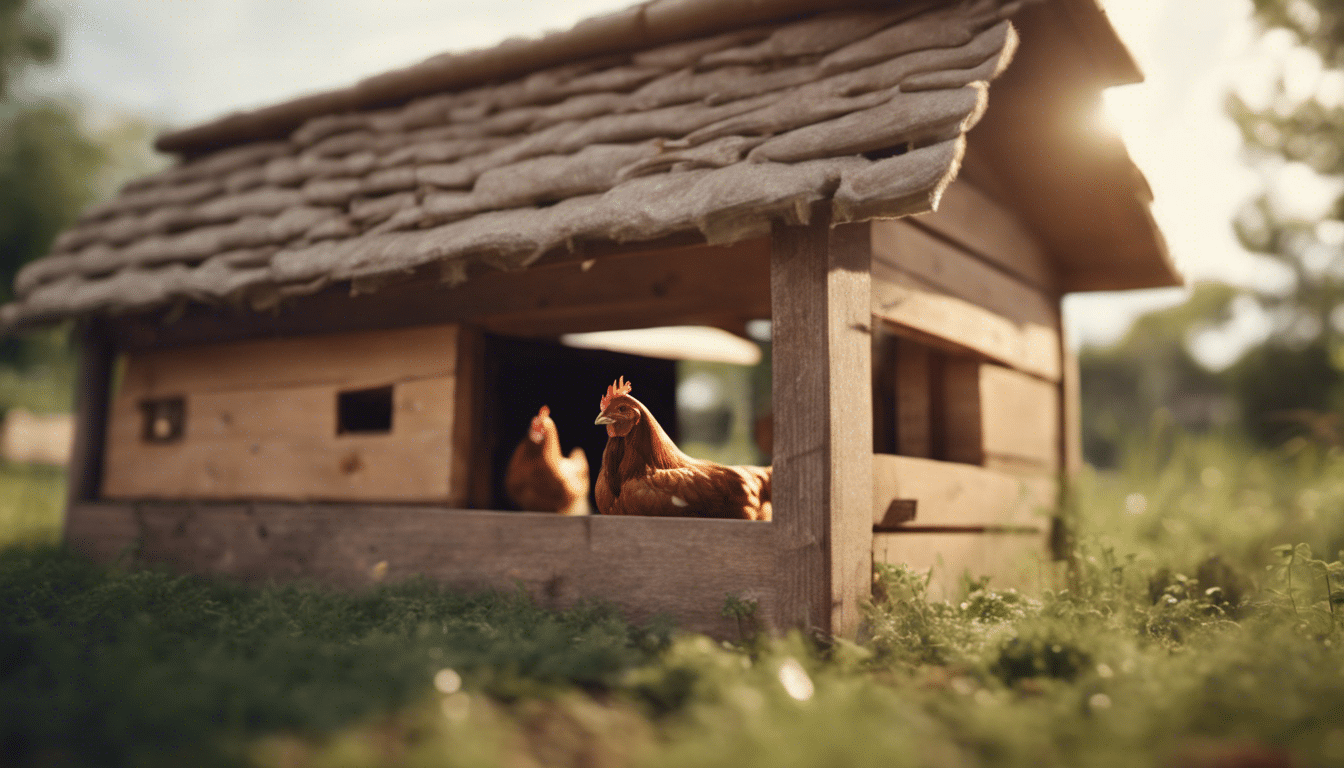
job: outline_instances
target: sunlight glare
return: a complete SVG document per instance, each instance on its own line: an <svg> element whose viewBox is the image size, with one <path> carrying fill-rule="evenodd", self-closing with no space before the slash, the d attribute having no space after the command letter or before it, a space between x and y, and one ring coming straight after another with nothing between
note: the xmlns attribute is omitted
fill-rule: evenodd
<svg viewBox="0 0 1344 768"><path fill-rule="evenodd" d="M445 668L438 671L434 678L434 685L437 690L444 694L452 694L456 693L460 690L462 683L462 679L459 673L450 668Z"/></svg>
<svg viewBox="0 0 1344 768"><path fill-rule="evenodd" d="M789 657L781 665L778 672L778 678L788 695L798 701L809 701L815 693L814 685L810 677L797 660Z"/></svg>

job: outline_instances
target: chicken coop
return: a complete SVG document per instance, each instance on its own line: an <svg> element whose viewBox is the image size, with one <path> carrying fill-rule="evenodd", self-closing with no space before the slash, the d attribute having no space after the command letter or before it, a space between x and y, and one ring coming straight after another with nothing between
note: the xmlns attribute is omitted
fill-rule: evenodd
<svg viewBox="0 0 1344 768"><path fill-rule="evenodd" d="M82 349L65 536L70 546L106 561L125 556L254 581L300 577L353 587L418 575L463 588L524 588L548 605L593 598L614 602L635 618L669 613L687 627L726 636L737 630L720 612L728 595L755 602L763 625L854 635L876 560L933 569L938 587L950 589L964 570L1003 586L1028 584L1047 569L1057 495L1079 461L1077 370L1062 339L1060 301L1066 292L1167 286L1179 282L1149 210L1150 193L1119 139L1099 128L1100 91L1142 78L1095 0L655 0L542 37L436 58L354 84L167 134L156 145L179 160L92 209L16 278L15 300L0 311L8 331L75 318ZM604 387L621 374L665 424L677 408L672 361L556 344L562 334L691 325L744 334L748 323L769 320L773 519L767 522L669 517L566 516L501 510L499 471L539 403L549 404L566 447L587 439L594 477L605 436L593 422Z"/></svg>

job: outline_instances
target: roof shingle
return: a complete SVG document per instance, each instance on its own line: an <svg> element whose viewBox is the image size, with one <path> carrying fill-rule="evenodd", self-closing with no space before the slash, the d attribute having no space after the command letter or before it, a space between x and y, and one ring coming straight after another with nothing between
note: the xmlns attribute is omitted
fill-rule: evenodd
<svg viewBox="0 0 1344 768"><path fill-rule="evenodd" d="M84 313L137 311L188 301L272 304L278 297L319 290L332 282L386 276L444 261L447 280L461 279L470 260L503 268L521 268L548 251L592 241L639 242L697 230L715 244L767 233L773 221L806 222L812 204L830 199L836 222L928 211L956 171L967 130L979 119L986 101L986 83L1005 67L1017 40L1006 17L1018 3L975 0L913 13L911 8L851 10L557 66L508 81L415 98L399 106L315 116L281 140L255 141L205 154L128 186L117 198L90 210L55 242L51 255L24 268L16 280L17 301L0 310L0 319L9 327Z"/></svg>

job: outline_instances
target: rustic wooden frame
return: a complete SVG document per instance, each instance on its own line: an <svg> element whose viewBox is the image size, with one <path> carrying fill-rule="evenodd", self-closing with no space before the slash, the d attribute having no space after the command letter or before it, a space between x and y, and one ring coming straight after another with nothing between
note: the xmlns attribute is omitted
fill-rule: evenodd
<svg viewBox="0 0 1344 768"><path fill-rule="evenodd" d="M775 521L769 523L671 518L571 518L538 514L456 510L445 507L354 504L155 502L109 502L96 499L114 346L105 327L85 333L80 377L80 421L65 539L77 549L104 561L131 554L148 561L166 562L187 571L225 574L245 580L309 578L350 588L420 574L457 587L509 589L519 585L545 604L565 605L586 597L617 603L633 620L668 612L686 628L732 637L738 625L720 613L727 595L755 601L762 626L853 636L859 628L861 603L870 593L872 534L870 239L866 223L831 227L823 212L810 226L777 227L769 244L771 312L774 319Z"/></svg>

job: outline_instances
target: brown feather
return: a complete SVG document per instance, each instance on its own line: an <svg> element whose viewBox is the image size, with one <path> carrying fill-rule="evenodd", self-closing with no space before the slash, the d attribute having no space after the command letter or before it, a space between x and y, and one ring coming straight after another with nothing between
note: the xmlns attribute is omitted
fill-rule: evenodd
<svg viewBox="0 0 1344 768"><path fill-rule="evenodd" d="M608 438L595 490L598 513L613 515L678 516L759 520L771 520L771 468L765 467L728 466L687 456L673 442L645 406L629 394L629 384L620 379L603 397L598 422L607 424Z"/></svg>
<svg viewBox="0 0 1344 768"><path fill-rule="evenodd" d="M511 499L520 509L528 511L555 512L566 515L588 515L589 469L586 456L581 448L575 447L567 458L561 454L558 433L554 423L549 417L549 409L544 406L532 422L528 435L521 440L511 457L505 476L505 489ZM540 435L540 442L533 441L532 435Z"/></svg>

